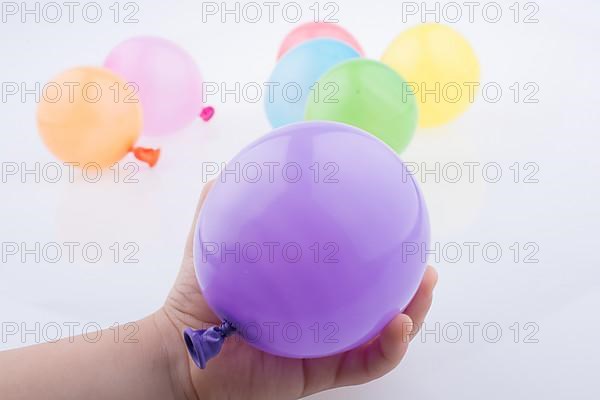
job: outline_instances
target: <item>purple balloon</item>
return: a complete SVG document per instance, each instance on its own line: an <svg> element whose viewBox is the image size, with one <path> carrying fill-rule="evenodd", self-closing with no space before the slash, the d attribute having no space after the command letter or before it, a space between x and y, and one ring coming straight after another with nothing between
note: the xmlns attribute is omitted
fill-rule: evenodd
<svg viewBox="0 0 600 400"><path fill-rule="evenodd" d="M208 304L220 318L231 323L248 343L259 349L276 355L297 358L322 357L354 348L374 338L395 315L404 310L417 290L425 269L424 250L429 243L429 225L426 207L421 193L412 177L394 151L377 138L357 128L333 122L302 122L279 128L245 148L221 172L205 203L196 227L194 253L197 278ZM232 332L217 328L211 334L219 341ZM185 336L189 347L193 347L197 338Z"/></svg>

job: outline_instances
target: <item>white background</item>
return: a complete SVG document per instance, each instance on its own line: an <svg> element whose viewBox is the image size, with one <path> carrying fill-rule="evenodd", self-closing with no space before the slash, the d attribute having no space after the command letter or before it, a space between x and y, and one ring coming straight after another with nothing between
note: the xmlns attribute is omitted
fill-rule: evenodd
<svg viewBox="0 0 600 400"><path fill-rule="evenodd" d="M498 183L488 183L477 168L474 182L436 183L430 174L423 186L431 214L433 238L443 248L450 243L479 242L472 261L464 245L461 259L451 263L454 252L429 258L441 275L426 328L433 332L439 322L438 341L434 332L416 340L400 367L385 378L367 385L320 394L317 399L408 398L445 399L598 398L599 347L597 342L599 295L597 248L598 206L598 103L598 16L600 5L594 1L538 2L537 24L514 23L513 1L499 2L503 13L500 23L489 23L482 16L483 1L469 23L466 6L460 22L451 24L468 38L480 59L483 82L497 82L504 91L497 104L480 97L461 118L439 129L419 130L404 159L416 163L496 162L504 174ZM0 243L98 242L106 254L97 264L63 259L55 264L12 256L0 265L0 321L22 324L35 331L35 323L93 322L104 327L141 318L160 307L175 277L202 183L201 163L228 161L241 147L270 130L262 105L228 97L224 103L216 95L208 99L216 108L216 116L209 124L198 121L178 134L156 140L141 139L141 145L160 145L164 154L155 170L142 167L136 176L140 183L114 183L110 175L94 185L78 178L76 183L35 183L33 176L13 176L0 183ZM273 67L278 46L286 33L298 24L285 21L279 5L271 23L266 12L258 23L209 16L203 21L201 1L139 2L138 23L114 23L111 1L100 2L105 16L97 23L87 23L78 11L74 22L41 23L12 16L0 24L0 82L45 83L62 70L79 65L100 65L111 48L122 40L141 33L162 36L178 43L194 56L206 80L229 85L266 81ZM403 17L401 1L339 1L335 18L359 39L369 57L378 58L395 35L420 21L420 15ZM0 159L3 165L55 161L42 144L35 127L36 100L30 95L24 103L15 95L0 104ZM114 263L108 246L115 242L139 244L138 264ZM514 82L538 84L537 103L515 102L510 87ZM536 163L538 183L515 182L514 171L508 168L515 163ZM521 250L516 263L510 245L534 242L539 263L524 263L525 252ZM498 243L504 252L498 263L487 262L480 251L487 242ZM34 335L2 337L0 350L37 342ZM302 22L314 19L313 1L301 2ZM502 337L494 344L495 331L481 332L487 322L502 327ZM525 323L539 328L532 338L538 343L525 343ZM456 323L462 327L462 336L453 344ZM466 324L477 323L471 343ZM519 336L515 344L515 323L519 323ZM521 1L521 20L528 10ZM325 11L325 0L316 6Z"/></svg>

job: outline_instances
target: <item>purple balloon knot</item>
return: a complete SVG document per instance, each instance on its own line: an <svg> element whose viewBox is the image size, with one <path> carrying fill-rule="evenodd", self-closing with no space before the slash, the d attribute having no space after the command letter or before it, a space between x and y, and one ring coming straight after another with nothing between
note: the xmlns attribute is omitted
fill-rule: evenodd
<svg viewBox="0 0 600 400"><path fill-rule="evenodd" d="M226 338L236 332L235 327L228 321L223 321L220 326L214 326L205 330L195 330L191 328L186 328L183 333L186 345L192 359L199 368L205 369L208 361L218 355Z"/></svg>

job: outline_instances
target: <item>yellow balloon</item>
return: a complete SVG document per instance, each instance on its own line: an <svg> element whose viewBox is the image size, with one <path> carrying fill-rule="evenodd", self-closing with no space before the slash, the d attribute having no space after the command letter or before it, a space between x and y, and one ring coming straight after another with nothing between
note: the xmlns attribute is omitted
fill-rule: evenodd
<svg viewBox="0 0 600 400"><path fill-rule="evenodd" d="M69 70L59 75L44 87L43 96L38 108L37 121L40 134L50 151L58 158L66 162L79 163L80 168L89 163L96 163L103 167L109 166L120 160L129 152L133 150L133 146L139 137L142 129L142 110L133 93L134 87L126 85L122 79L107 69L91 67L81 67Z"/></svg>
<svg viewBox="0 0 600 400"><path fill-rule="evenodd" d="M382 62L394 69L406 80L415 93L419 110L419 127L432 127L441 125L455 118L467 109L474 99L474 93L478 87L480 74L479 64L473 49L464 37L452 28L439 24L429 23L416 26L398 35L388 47L382 58Z"/></svg>

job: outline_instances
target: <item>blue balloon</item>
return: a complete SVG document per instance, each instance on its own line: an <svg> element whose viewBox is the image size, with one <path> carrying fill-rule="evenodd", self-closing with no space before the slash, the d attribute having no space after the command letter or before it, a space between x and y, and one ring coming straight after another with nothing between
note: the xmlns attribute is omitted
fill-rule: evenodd
<svg viewBox="0 0 600 400"><path fill-rule="evenodd" d="M321 76L331 68L340 63L351 59L360 57L359 53L352 47L340 41L332 39L314 39L303 43L288 51L279 61L269 79L270 90L265 94L265 105L267 117L274 128L282 126L287 124L304 120L305 107L310 96L318 96L321 102L327 95L334 95L335 88L318 88L314 86Z"/></svg>

